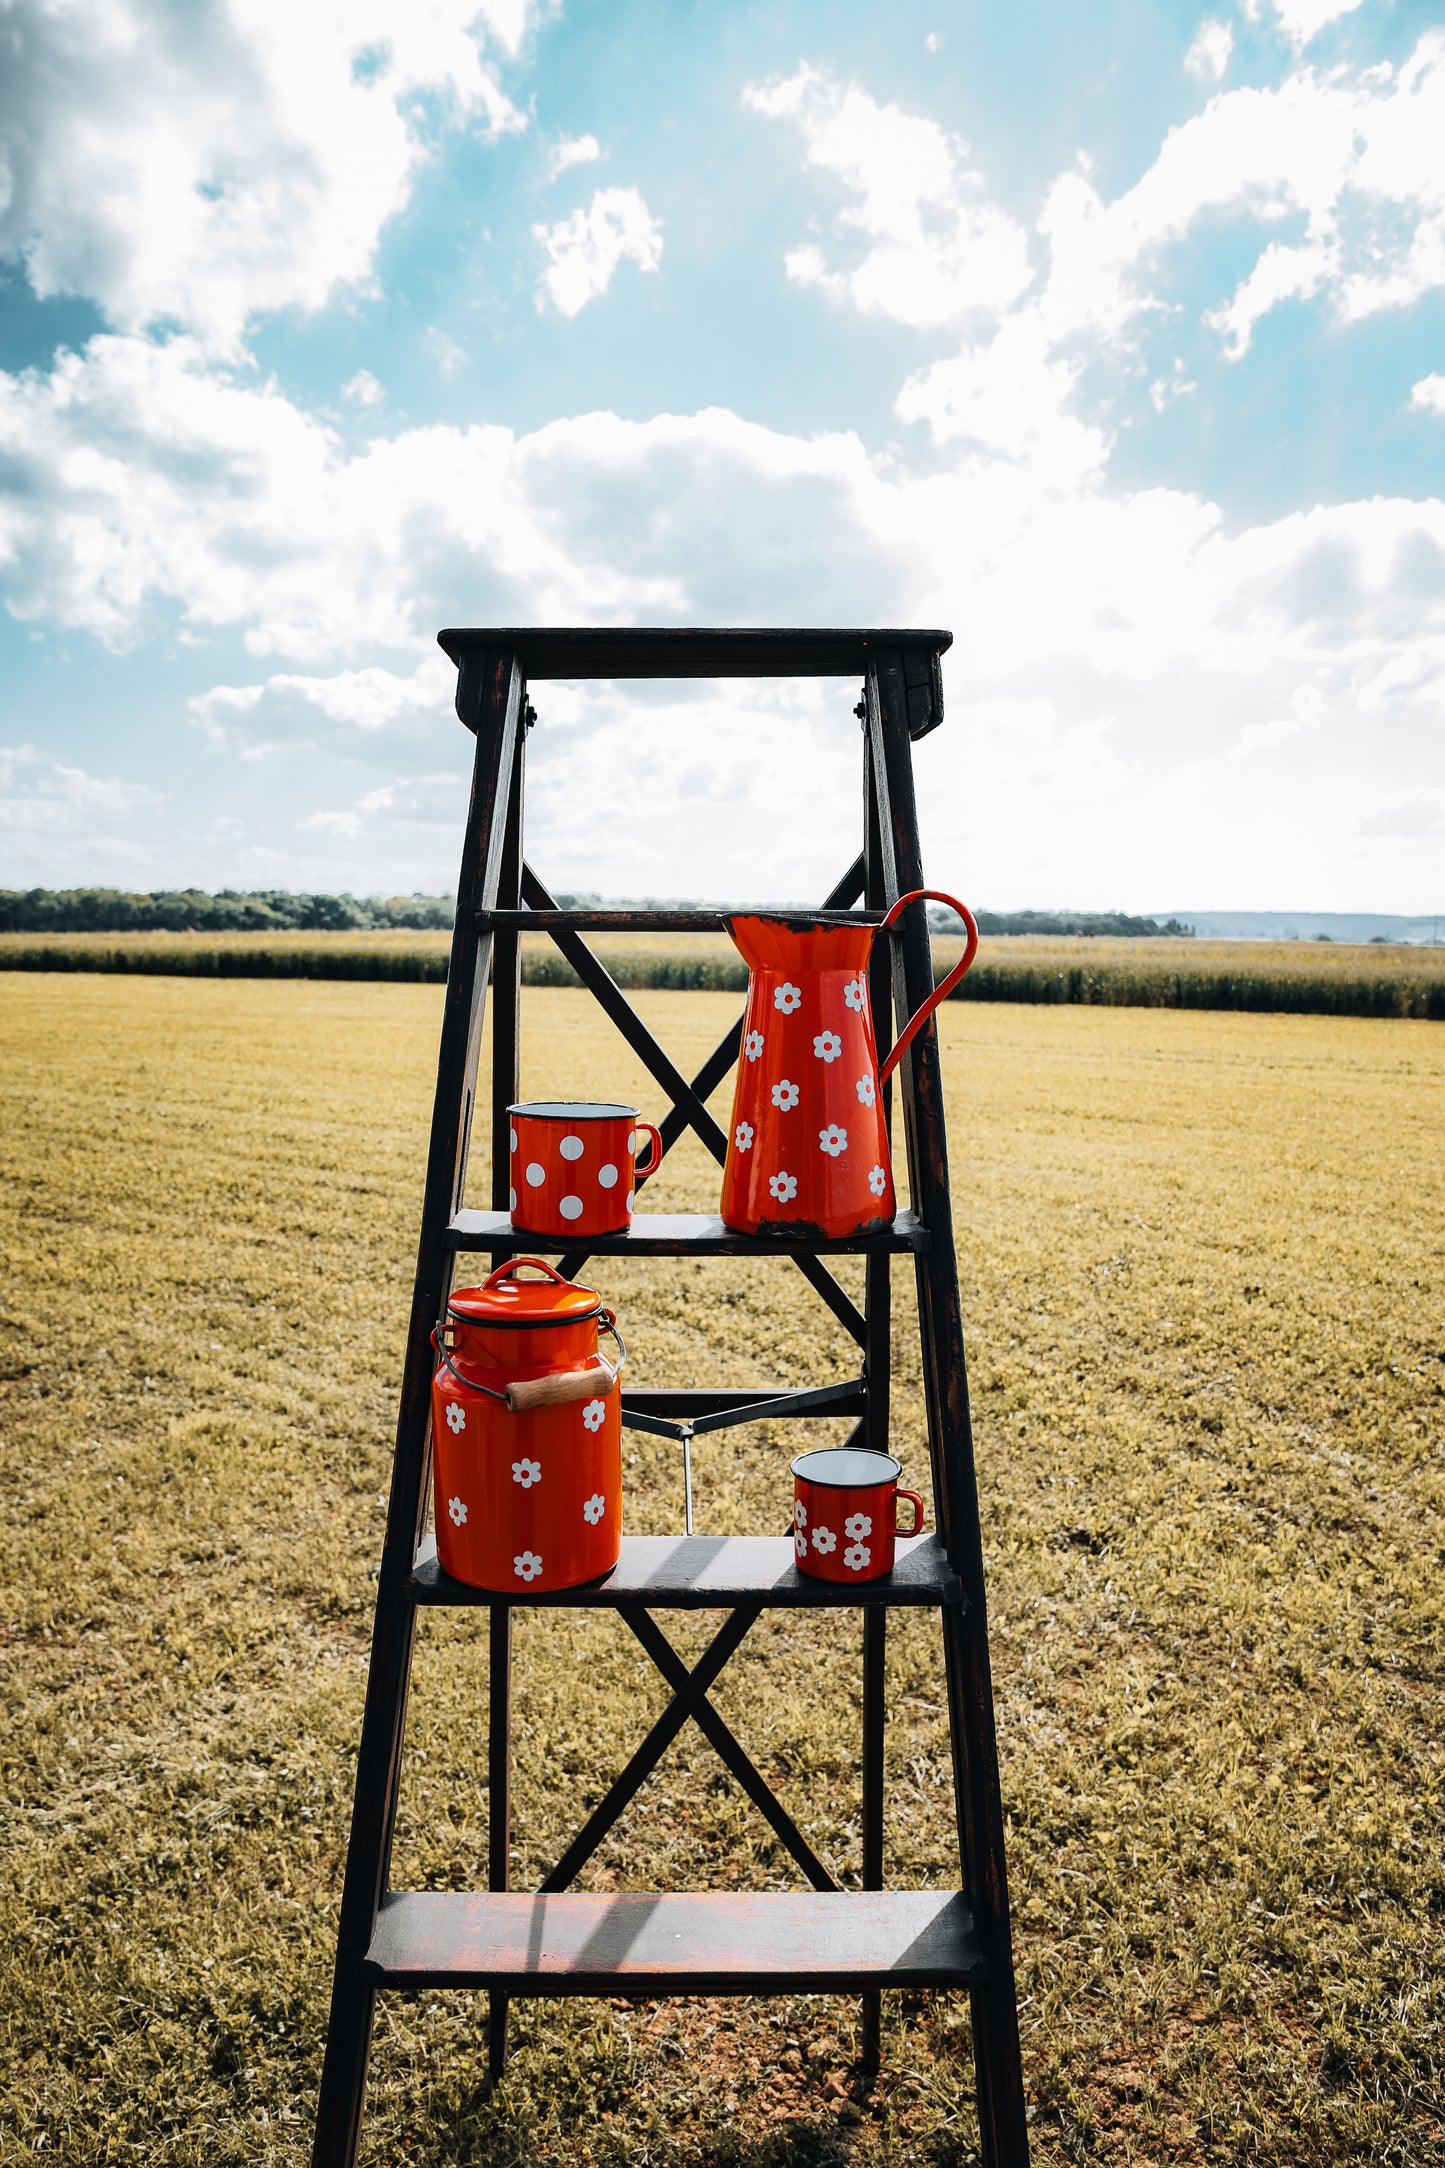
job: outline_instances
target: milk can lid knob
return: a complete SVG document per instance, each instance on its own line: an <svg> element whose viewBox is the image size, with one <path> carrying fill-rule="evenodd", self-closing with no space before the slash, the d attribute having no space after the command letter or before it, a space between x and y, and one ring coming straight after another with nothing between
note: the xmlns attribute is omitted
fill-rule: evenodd
<svg viewBox="0 0 1445 2168"><path fill-rule="evenodd" d="M602 1307L598 1291L567 1280L546 1261L535 1257L518 1257L495 1269L482 1284L456 1290L448 1301L448 1314L464 1322L519 1326L552 1324L582 1320L599 1315ZM546 1276L540 1280L517 1278L523 1267L532 1267Z"/></svg>

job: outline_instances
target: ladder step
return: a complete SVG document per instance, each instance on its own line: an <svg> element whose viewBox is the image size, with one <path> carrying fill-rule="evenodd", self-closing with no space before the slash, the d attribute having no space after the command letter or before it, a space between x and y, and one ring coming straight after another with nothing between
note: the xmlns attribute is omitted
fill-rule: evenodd
<svg viewBox="0 0 1445 2168"><path fill-rule="evenodd" d="M831 1893L566 1894L398 1893L384 1899L366 1963L375 1983L401 1987L471 1986L534 1994L844 1992L865 1987L954 1987L978 1983L985 1971L969 1908L960 1892L835 1892Z"/></svg>
<svg viewBox="0 0 1445 2168"><path fill-rule="evenodd" d="M876 1232L837 1238L747 1235L733 1231L715 1214L636 1214L628 1230L614 1235L543 1238L513 1232L508 1212L465 1209L455 1213L446 1231L446 1247L453 1251L502 1251L559 1255L582 1248L590 1255L810 1255L833 1254L925 1253L931 1246L931 1235L911 1210L901 1211L890 1225Z"/></svg>
<svg viewBox="0 0 1445 2168"><path fill-rule="evenodd" d="M606 1578L577 1587L533 1595L521 1582L515 1589L488 1592L454 1581L438 1566L433 1535L425 1537L405 1592L416 1604L475 1606L501 1601L517 1607L616 1607L630 1603L662 1608L719 1609L760 1602L771 1607L938 1606L962 1601L962 1588L936 1534L897 1540L895 1569L887 1577L855 1583L826 1581L798 1572L792 1537L623 1536L618 1565Z"/></svg>

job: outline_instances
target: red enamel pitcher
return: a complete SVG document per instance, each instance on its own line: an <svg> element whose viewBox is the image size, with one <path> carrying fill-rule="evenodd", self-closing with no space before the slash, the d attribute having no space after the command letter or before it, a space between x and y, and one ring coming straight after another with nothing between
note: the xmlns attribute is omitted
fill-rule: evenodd
<svg viewBox="0 0 1445 2168"><path fill-rule="evenodd" d="M728 1227L741 1232L837 1238L880 1229L893 1221L896 1205L881 1087L918 1031L969 968L979 946L977 924L967 907L941 892L920 890L901 897L878 926L839 925L802 914L730 917L725 922L751 973L722 1191L721 1216ZM879 1070L868 992L868 965L873 941L909 903L925 899L948 903L968 929L965 955L914 1014Z"/></svg>

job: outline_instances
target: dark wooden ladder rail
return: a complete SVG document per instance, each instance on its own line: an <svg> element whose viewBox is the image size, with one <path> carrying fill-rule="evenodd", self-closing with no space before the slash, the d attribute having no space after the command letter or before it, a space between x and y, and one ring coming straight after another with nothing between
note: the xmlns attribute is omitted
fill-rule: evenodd
<svg viewBox="0 0 1445 2168"><path fill-rule="evenodd" d="M841 1892L706 1696L717 1673L764 1603L824 1600L770 1566L723 1598L730 1617L691 1671L649 1615L655 1603L720 1608L712 1583L641 1580L646 1597L575 1592L575 1599L614 1604L673 1689L674 1699L652 1733L695 1720L814 1885L809 1896L616 1898L509 1896L511 1602L451 1586L420 1564L430 1466L430 1332L443 1313L458 1253L478 1243L459 1236L489 970L494 1004L491 1106L494 1141L516 1096L521 930L543 924L672 1099L662 1131L669 1146L690 1125L721 1161L726 1142L704 1104L738 1054L737 1024L690 1081L669 1060L580 935L640 914L560 913L522 858L527 676L863 674L865 849L821 908L870 924L922 880L910 743L940 721L942 634L581 631L441 635L458 668L457 713L477 739L445 1003L414 1293L411 1307L313 2159L314 2168L354 2168L377 1987L472 1982L490 1987L489 2062L503 2067L509 1993L751 1992L802 1987L863 1990L865 2059L876 2067L882 1985L966 1985L971 1993L983 2168L1026 2168L1028 2151L1013 1978L979 1527L935 1031L921 1032L899 1070L915 1231L866 1248L863 1313L814 1256L793 1257L863 1350L863 1436L881 1448L889 1442L889 1249L911 1250L917 1274L933 1486L942 1539L920 1539L923 1580L862 1593L864 1674L862 1878L868 1897ZM387 1894L416 1613L422 1601L477 1603L490 1613L489 1898ZM889 1602L928 1602L940 1609L964 1893L884 1893L884 1636ZM881 1052L893 1003L910 1015L933 985L925 913L916 905L874 956L869 978ZM487 1238L498 1263L517 1249L501 1230L509 1176L494 1150ZM619 1813L668 1742L664 1737L643 1768L647 1740L607 1796ZM654 1391L655 1404L744 1405L743 1395ZM548 1880L574 1873L584 1829ZM747 1539L723 1552L751 1560L769 1547ZM665 1955L679 1942L695 1952L691 1964ZM685 1250L686 1231L655 1246Z"/></svg>

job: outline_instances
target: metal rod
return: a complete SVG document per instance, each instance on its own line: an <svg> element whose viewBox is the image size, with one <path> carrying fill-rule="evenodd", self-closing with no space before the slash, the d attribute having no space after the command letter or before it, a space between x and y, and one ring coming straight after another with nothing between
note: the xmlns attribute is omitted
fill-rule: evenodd
<svg viewBox="0 0 1445 2168"><path fill-rule="evenodd" d="M694 1532L691 1454L692 1425L684 1426L682 1438L685 1497L685 1532L690 1538Z"/></svg>

